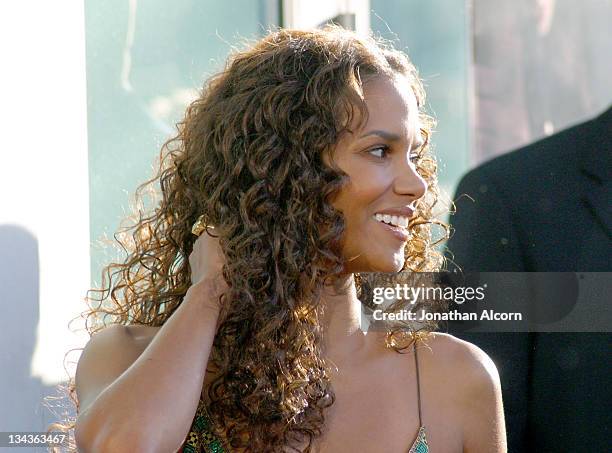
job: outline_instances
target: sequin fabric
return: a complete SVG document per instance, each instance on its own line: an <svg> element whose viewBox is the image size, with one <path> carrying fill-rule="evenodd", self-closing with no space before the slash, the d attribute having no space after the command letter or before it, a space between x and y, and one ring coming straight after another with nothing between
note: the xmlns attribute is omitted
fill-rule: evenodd
<svg viewBox="0 0 612 453"><path fill-rule="evenodd" d="M200 399L194 420L181 450L178 451L181 453L228 453L223 448L221 443L212 432L210 420L206 412L206 406L202 397Z"/></svg>
<svg viewBox="0 0 612 453"><path fill-rule="evenodd" d="M426 431L424 426L421 426L419 430L416 438L413 444L408 453L429 453L429 449L427 440L426 435Z"/></svg>

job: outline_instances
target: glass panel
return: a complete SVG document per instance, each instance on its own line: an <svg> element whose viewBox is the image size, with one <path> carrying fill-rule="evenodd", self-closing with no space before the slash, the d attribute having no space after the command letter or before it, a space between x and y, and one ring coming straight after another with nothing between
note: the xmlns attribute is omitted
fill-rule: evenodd
<svg viewBox="0 0 612 453"><path fill-rule="evenodd" d="M237 0L221 2L213 0L178 0L171 2L159 0L143 2L114 0L103 2L85 2L86 22L90 193L92 254L92 281L99 283L101 267L114 258L110 249L98 242L105 234L111 238L128 209L129 200L137 185L152 176L152 166L161 145L174 131L174 125L207 76L220 69L232 45L237 45L242 38L258 38L269 25L278 25L278 6L276 1L256 0Z"/></svg>

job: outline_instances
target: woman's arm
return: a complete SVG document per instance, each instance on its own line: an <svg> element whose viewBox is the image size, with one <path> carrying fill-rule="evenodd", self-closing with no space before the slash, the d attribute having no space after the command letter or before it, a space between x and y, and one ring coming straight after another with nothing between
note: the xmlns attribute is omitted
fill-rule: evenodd
<svg viewBox="0 0 612 453"><path fill-rule="evenodd" d="M486 353L471 343L462 366L462 383L464 400L463 449L464 453L507 453L507 447L506 432L500 380L496 366Z"/></svg>
<svg viewBox="0 0 612 453"><path fill-rule="evenodd" d="M206 368L217 326L219 311L215 299L218 288L208 280L204 279L189 289L182 303L159 330L151 342L135 361L130 362L130 343L124 328L105 329L92 337L81 355L75 378L80 407L75 430L75 438L80 452L175 452L184 440L192 423L202 389Z"/></svg>

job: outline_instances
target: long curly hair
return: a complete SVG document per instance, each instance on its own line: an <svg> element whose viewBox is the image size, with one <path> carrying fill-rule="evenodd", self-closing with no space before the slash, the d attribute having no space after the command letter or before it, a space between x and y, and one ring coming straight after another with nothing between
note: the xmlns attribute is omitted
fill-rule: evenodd
<svg viewBox="0 0 612 453"><path fill-rule="evenodd" d="M307 441L306 451L311 451L313 439L322 433L324 409L335 402L326 361L321 354L320 302L323 286L341 274L345 264L339 248L345 225L342 214L329 204L348 180L346 173L323 164L324 153L332 155L335 145L354 122L363 125L368 116L362 86L373 77L403 74L409 79L418 104L425 144L421 149L416 169L429 185L408 227L412 237L406 245L404 271L424 272L440 270L445 259L435 246L448 236L448 225L434 218L433 209L439 199L435 159L428 146L434 121L424 110L425 92L416 70L404 53L394 49L390 43L374 36L363 37L334 25L315 30L278 29L230 56L223 70L210 78L177 125L177 134L163 145L157 175L137 188L137 198L153 185L159 185L161 196L154 209L140 213L115 236L127 256L122 263L111 263L103 270L102 287L88 291L88 299L98 302L86 316L111 315L113 324L162 326L180 304L191 283L188 259L196 239L190 229L201 214L207 224L214 226L227 262L222 271L229 288L220 298L227 312L217 330L209 361L220 372L208 389L211 419L231 447L248 451L277 451L299 439ZM400 351L395 329L388 332L388 346ZM437 241L431 237L433 224L441 226L445 234ZM69 384L70 395L77 406L72 378ZM87 327L91 336L103 327ZM363 279L356 274L359 295Z"/></svg>

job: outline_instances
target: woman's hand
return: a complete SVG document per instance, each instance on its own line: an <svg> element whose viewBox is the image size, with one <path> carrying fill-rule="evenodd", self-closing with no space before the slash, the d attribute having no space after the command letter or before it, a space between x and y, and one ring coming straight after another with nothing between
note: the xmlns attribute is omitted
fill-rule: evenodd
<svg viewBox="0 0 612 453"><path fill-rule="evenodd" d="M208 304L216 308L220 308L219 303L219 296L228 288L222 273L222 267L225 262L225 258L222 250L220 246L218 238L211 236L205 229L194 243L193 250L189 257L189 263L191 271L191 276L192 288L204 289L204 292L196 291L202 294ZM213 234L215 230L210 227L212 230Z"/></svg>

